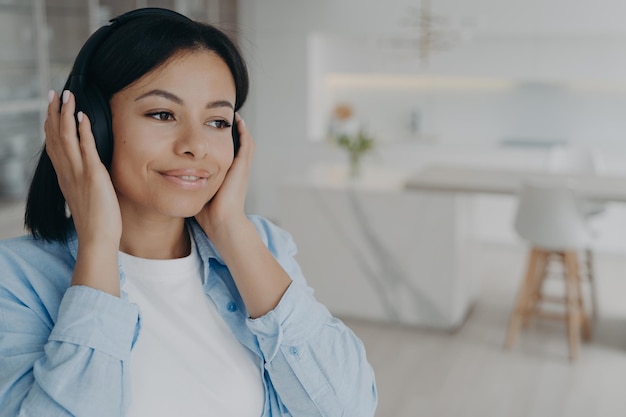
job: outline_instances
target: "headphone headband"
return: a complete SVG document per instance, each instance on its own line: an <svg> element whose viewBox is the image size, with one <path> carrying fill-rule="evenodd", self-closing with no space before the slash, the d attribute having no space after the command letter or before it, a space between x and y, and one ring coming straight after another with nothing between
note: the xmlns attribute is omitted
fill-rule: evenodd
<svg viewBox="0 0 626 417"><path fill-rule="evenodd" d="M92 56L94 55L104 41L112 32L120 26L132 20L146 16L165 16L177 18L186 21L192 21L187 17L172 10L155 7L148 7L132 10L127 12L110 20L109 23L96 30L87 40L79 52L75 60L70 76L82 76L86 75L88 65L91 61Z"/></svg>
<svg viewBox="0 0 626 417"><path fill-rule="evenodd" d="M126 22L135 18L150 15L154 16L159 15L179 18L185 21L192 21L188 17L181 14L175 11L163 8L155 7L147 7L129 11L121 15L110 20L110 24L122 24Z"/></svg>

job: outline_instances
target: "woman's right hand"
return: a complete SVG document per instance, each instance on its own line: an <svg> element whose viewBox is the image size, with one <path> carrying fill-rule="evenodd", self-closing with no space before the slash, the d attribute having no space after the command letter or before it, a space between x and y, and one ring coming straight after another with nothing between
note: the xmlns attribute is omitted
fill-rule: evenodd
<svg viewBox="0 0 626 417"><path fill-rule="evenodd" d="M78 129L75 116L76 104L74 95L66 89L62 96L63 105L54 91L50 91L47 118L44 126L46 137L46 150L57 174L59 185L71 213L78 237L78 255L72 285L88 285L118 295L119 291L119 276L117 270L117 258L122 229L120 209L116 194L108 172L99 157L88 117L82 113L78 113Z"/></svg>

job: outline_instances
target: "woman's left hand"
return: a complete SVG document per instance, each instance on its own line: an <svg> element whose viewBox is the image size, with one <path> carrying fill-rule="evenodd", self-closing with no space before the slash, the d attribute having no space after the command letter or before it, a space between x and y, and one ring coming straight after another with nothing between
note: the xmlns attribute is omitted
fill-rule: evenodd
<svg viewBox="0 0 626 417"><path fill-rule="evenodd" d="M195 217L210 239L217 237L221 231L231 230L239 224L248 221L244 209L255 145L252 137L241 116L236 112L235 119L239 133L240 146L232 164L228 171L222 184L215 195Z"/></svg>
<svg viewBox="0 0 626 417"><path fill-rule="evenodd" d="M240 293L250 317L258 318L275 308L291 282L291 278L275 259L260 237L255 225L245 214L244 206L255 146L249 131L240 117L236 115L237 126L240 134L240 147L232 165L227 173L223 183L213 198L195 217L215 247L230 271Z"/></svg>

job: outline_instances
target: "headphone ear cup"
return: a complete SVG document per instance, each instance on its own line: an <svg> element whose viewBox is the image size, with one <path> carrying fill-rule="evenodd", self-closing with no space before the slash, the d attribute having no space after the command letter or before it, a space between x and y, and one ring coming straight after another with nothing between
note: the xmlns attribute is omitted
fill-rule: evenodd
<svg viewBox="0 0 626 417"><path fill-rule="evenodd" d="M238 150L240 146L240 137L239 132L237 126L236 120L234 120L233 123L232 128L232 132L234 148L234 155L236 158Z"/></svg>
<svg viewBox="0 0 626 417"><path fill-rule="evenodd" d="M74 94L76 102L76 112L81 111L87 115L91 123L91 129L94 136L97 150L101 160L107 169L111 166L113 148L112 119L109 103L103 97L99 90L91 83L85 81L85 76L81 75L71 75L64 89L68 89Z"/></svg>

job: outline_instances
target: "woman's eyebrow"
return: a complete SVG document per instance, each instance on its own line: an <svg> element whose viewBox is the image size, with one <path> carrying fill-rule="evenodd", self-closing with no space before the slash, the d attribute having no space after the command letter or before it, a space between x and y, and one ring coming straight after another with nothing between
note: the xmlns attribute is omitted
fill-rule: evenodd
<svg viewBox="0 0 626 417"><path fill-rule="evenodd" d="M159 96L172 101L178 104L182 104L183 100L174 94L171 93L164 90L156 89L154 89L143 94L136 98L135 101L138 101L147 97L152 96Z"/></svg>
<svg viewBox="0 0 626 417"><path fill-rule="evenodd" d="M159 89L155 89L142 94L134 100L137 101L150 96L159 96L174 102L178 104L183 104L183 100L174 94L164 90ZM232 103L226 100L218 100L207 103L206 108L209 109L211 108L226 107L233 109L235 108Z"/></svg>
<svg viewBox="0 0 626 417"><path fill-rule="evenodd" d="M206 107L207 108L227 107L228 107L232 109L235 109L234 108L233 104L226 100L215 100L217 101L209 102Z"/></svg>

